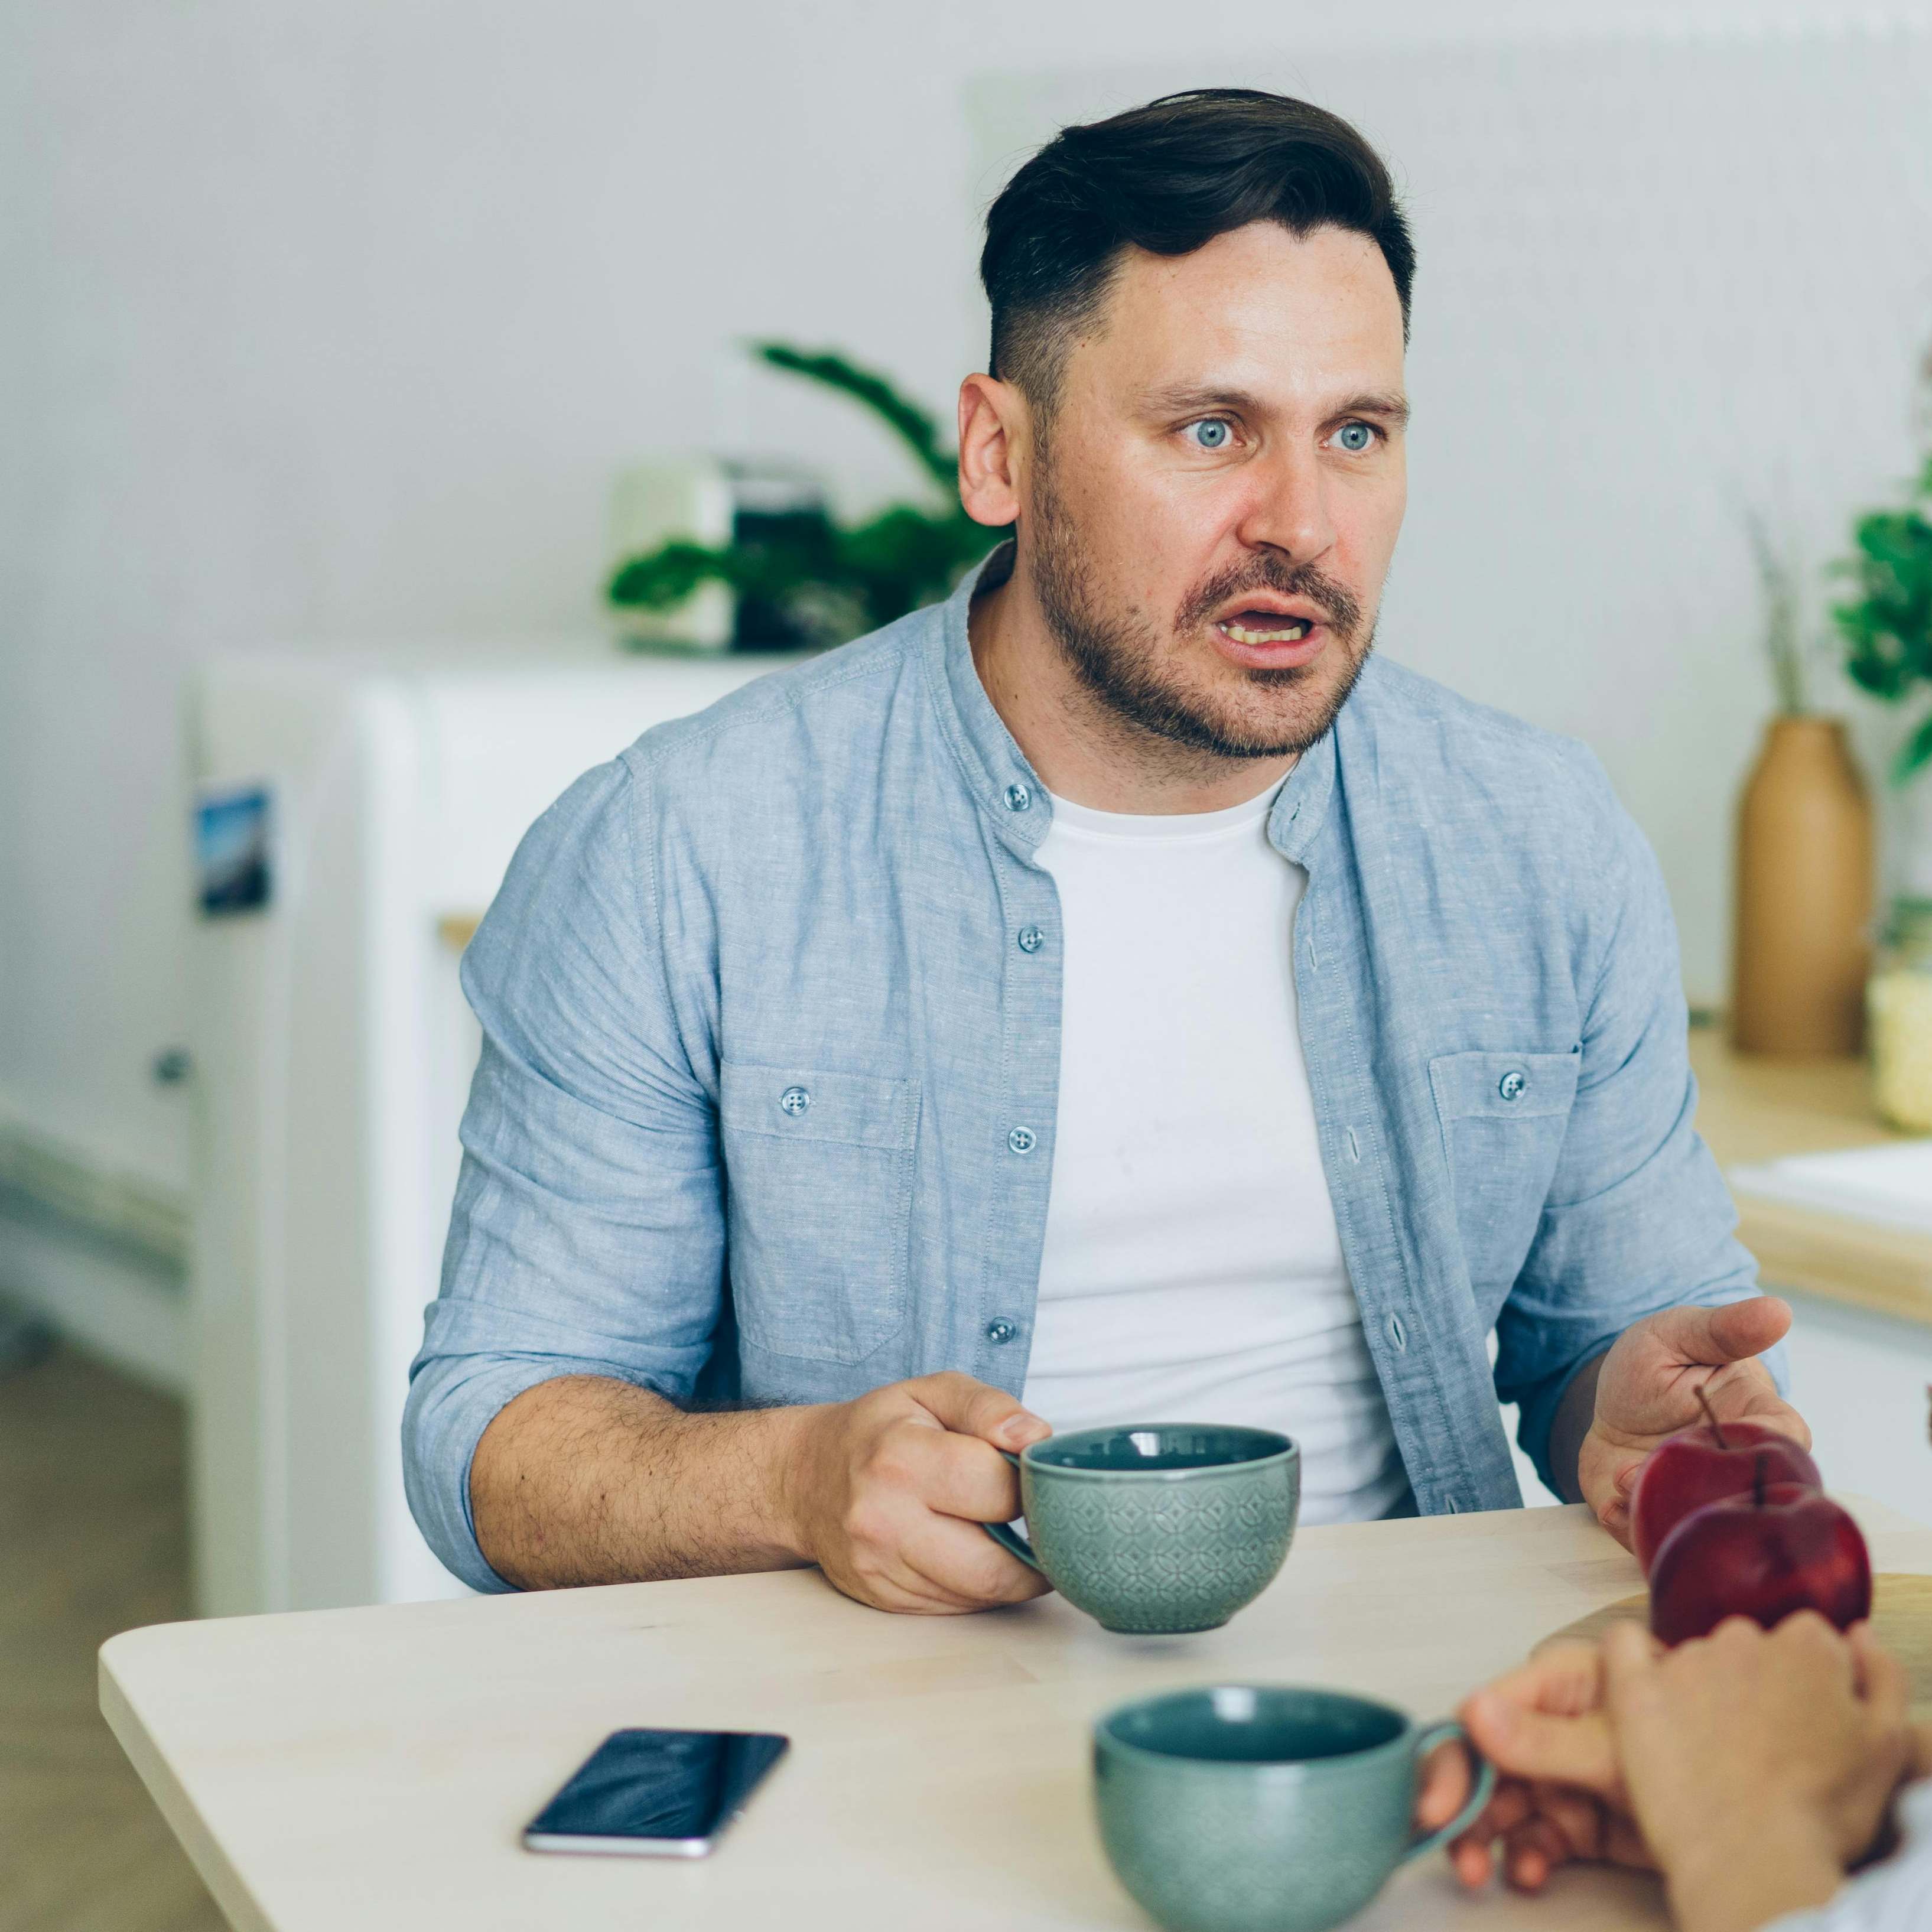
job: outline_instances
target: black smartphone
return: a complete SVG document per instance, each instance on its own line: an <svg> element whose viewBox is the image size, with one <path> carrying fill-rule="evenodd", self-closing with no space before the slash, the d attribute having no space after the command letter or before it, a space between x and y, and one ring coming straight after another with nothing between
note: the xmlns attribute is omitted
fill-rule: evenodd
<svg viewBox="0 0 1932 1932"><path fill-rule="evenodd" d="M787 1737L771 1734L634 1728L611 1733L524 1830L521 1843L530 1850L686 1857L703 1857L789 1748Z"/></svg>

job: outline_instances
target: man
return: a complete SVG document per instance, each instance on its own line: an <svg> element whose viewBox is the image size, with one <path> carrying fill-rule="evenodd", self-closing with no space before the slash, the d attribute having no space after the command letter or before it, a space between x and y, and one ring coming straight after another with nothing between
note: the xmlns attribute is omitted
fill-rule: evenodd
<svg viewBox="0 0 1932 1932"><path fill-rule="evenodd" d="M1654 862L1589 755L1370 657L1375 614L1405 505L1403 361L1413 252L1384 166L1346 123L1295 100L1221 90L1180 96L1060 136L1022 168L990 212L982 270L993 314L991 370L962 384L960 490L972 516L1013 536L947 602L656 732L576 785L529 835L464 964L484 1036L440 1298L430 1309L404 1426L412 1506L442 1559L482 1588L818 1564L842 1590L883 1608L944 1612L1019 1600L1044 1586L979 1528L1017 1508L1004 1450L1081 1424L1182 1418L1269 1424L1301 1442L1307 1521L1494 1508L1520 1502L1496 1396L1521 1404L1521 1438L1549 1480L1623 1533L1622 1485L1651 1442L1696 1418L1693 1391L1808 1437L1760 1361L1790 1318L1753 1288L1720 1176L1695 1134L1673 928Z"/></svg>

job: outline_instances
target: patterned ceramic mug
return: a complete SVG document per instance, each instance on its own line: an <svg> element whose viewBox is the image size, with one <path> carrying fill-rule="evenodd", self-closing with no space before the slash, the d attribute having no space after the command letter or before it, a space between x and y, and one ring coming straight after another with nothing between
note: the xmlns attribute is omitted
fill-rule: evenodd
<svg viewBox="0 0 1932 1932"><path fill-rule="evenodd" d="M1441 1830L1418 1838L1411 1821L1419 1762L1438 1742L1466 1735L1454 1720L1422 1728L1396 1708L1362 1696L1321 1689L1234 1684L1185 1690L1125 1704L1099 1720L1094 1731L1094 1792L1100 1832L1108 1860L1126 1890L1168 1932L1325 1932L1366 1906L1399 1864L1447 1843L1474 1822L1493 1791L1493 1768L1479 1762L1474 1789L1461 1812Z"/></svg>
<svg viewBox="0 0 1932 1932"><path fill-rule="evenodd" d="M1282 1567L1296 1525L1300 1493L1300 1451L1291 1438L1258 1428L1190 1424L1149 1424L1084 1430L1045 1439L1015 1456L1028 1538L1002 1522L984 1526L993 1539L1042 1574L1066 1598L1113 1631L1177 1634L1217 1628L1260 1594Z"/></svg>

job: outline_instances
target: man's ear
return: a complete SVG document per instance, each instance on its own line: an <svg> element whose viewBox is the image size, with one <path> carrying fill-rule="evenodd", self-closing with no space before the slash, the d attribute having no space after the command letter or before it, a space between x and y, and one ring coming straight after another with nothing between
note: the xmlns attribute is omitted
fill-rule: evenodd
<svg viewBox="0 0 1932 1932"><path fill-rule="evenodd" d="M1030 440L1030 418L1026 400L1014 385L976 373L963 380L958 396L958 486L962 506L973 520L992 527L1005 527L1017 521L1022 506L1024 464Z"/></svg>

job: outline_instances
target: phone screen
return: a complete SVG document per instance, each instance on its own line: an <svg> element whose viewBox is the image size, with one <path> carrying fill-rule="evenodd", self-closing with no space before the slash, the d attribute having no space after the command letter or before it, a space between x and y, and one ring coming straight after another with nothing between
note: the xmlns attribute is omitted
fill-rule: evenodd
<svg viewBox="0 0 1932 1932"><path fill-rule="evenodd" d="M637 1729L618 1731L609 1736L524 1831L524 1844L530 1850L701 1856L787 1750L789 1740L776 1734Z"/></svg>

